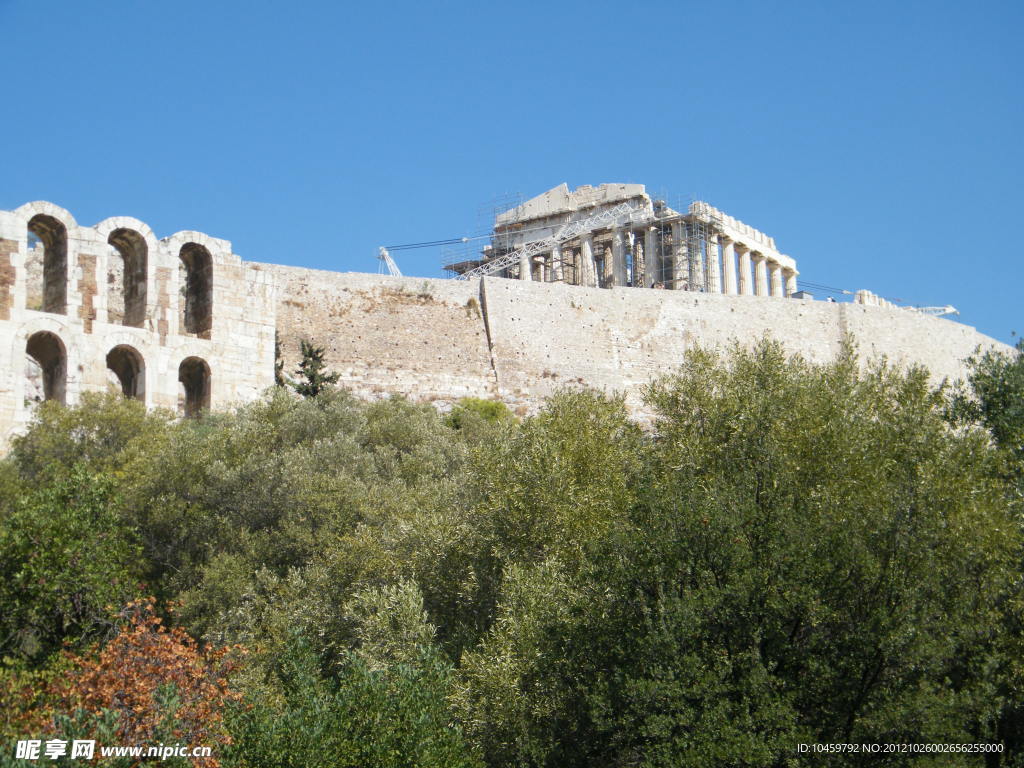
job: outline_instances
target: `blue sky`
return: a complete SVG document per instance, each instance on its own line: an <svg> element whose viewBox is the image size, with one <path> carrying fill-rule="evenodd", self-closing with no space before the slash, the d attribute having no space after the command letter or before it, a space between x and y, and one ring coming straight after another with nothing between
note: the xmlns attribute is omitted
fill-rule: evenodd
<svg viewBox="0 0 1024 768"><path fill-rule="evenodd" d="M112 215L132 215L148 223L160 238L190 228L228 239L245 259L340 270L377 271L376 246L478 234L481 209L508 192L530 197L560 183L638 182L673 196L695 195L775 237L809 281L929 305L955 304L963 321L1007 342L1024 329L1020 310L1024 257L1016 240L1022 220L1023 4L1019 2L818 2L512 3L164 2L0 0L5 68L0 209L37 199L52 200L89 225ZM406 275L440 276L438 251L418 250L396 254Z"/></svg>

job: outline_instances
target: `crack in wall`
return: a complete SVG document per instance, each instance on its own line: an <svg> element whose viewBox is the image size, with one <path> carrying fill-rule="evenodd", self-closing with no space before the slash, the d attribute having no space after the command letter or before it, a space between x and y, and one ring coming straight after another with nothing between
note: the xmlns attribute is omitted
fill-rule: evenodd
<svg viewBox="0 0 1024 768"><path fill-rule="evenodd" d="M496 363L494 347L488 317L488 309L485 286L487 278L481 276L479 293L480 299L480 315L484 326L485 336L487 342L490 364L494 379L495 395L499 397L501 396L500 380Z"/></svg>

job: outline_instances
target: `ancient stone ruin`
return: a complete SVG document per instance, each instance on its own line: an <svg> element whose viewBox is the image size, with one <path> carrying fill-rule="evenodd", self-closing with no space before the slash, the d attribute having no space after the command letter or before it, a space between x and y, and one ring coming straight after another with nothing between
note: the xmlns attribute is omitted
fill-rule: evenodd
<svg viewBox="0 0 1024 768"><path fill-rule="evenodd" d="M0 334L3 363L0 385L0 441L26 423L36 402L48 399L74 404L85 390L112 390L154 406L193 416L209 406L253 398L268 385L267 369L274 361L274 289L272 277L241 261L228 242L195 232L181 232L159 241L145 223L129 217L110 218L90 227L79 226L69 212L47 202L34 202L0 215Z"/></svg>
<svg viewBox="0 0 1024 768"><path fill-rule="evenodd" d="M449 262L445 267L458 275L482 276L488 274L530 281L558 282L589 287L641 287L740 295L788 297L798 293L796 261L778 251L773 238L700 201L692 202L685 213L674 210L663 201L651 199L641 184L604 184L597 187L582 186L573 191L565 183L496 216L493 234L479 259Z"/></svg>
<svg viewBox="0 0 1024 768"><path fill-rule="evenodd" d="M52 399L74 405L85 391L111 391L187 417L253 400L274 383L275 335L281 340L287 371L295 368L301 338L325 347L327 362L355 394L373 398L399 394L443 406L465 396L502 399L521 414L536 409L547 395L566 386L624 392L629 406L642 417L641 385L677 366L694 345L751 344L768 334L813 361L828 361L851 335L867 358L883 355L896 363L926 365L936 380L964 375L963 361L978 347L1010 349L967 326L894 306L865 290L848 302L817 301L798 289L796 260L779 252L770 237L699 201L681 213L647 196L642 185L612 184L570 190L563 185L498 215L484 251L448 263L454 280L330 272L242 261L228 241L187 230L159 240L145 223L128 216L81 227L67 210L43 201L0 212L0 446L27 424L38 401Z"/></svg>

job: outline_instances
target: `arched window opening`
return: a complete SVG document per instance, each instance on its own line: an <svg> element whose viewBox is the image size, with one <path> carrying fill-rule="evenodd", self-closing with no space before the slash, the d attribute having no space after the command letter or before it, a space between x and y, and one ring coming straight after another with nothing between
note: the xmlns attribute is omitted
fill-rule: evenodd
<svg viewBox="0 0 1024 768"><path fill-rule="evenodd" d="M212 326L212 257L206 248L195 243L188 243L180 250L179 281L181 288L181 298L180 327L183 333L209 339Z"/></svg>
<svg viewBox="0 0 1024 768"><path fill-rule="evenodd" d="M106 359L110 383L115 390L120 392L125 398L143 400L145 393L145 368L143 358L137 350L127 345L118 345L107 354Z"/></svg>
<svg viewBox="0 0 1024 768"><path fill-rule="evenodd" d="M67 228L56 218L43 214L36 214L28 223L29 252L26 259L26 308L61 314L67 314Z"/></svg>
<svg viewBox="0 0 1024 768"><path fill-rule="evenodd" d="M54 400L65 404L67 366L66 353L63 343L55 334L43 331L33 334L28 340L26 346L26 384L25 399L27 404L47 400Z"/></svg>
<svg viewBox="0 0 1024 768"><path fill-rule="evenodd" d="M108 322L136 327L143 327L146 313L148 249L144 239L137 231L122 228L113 231L108 238L108 243L112 246L107 269Z"/></svg>
<svg viewBox="0 0 1024 768"><path fill-rule="evenodd" d="M210 401L210 369L205 361L197 357L188 357L179 365L179 390L178 409L180 414L187 418L196 418L204 411L209 409Z"/></svg>

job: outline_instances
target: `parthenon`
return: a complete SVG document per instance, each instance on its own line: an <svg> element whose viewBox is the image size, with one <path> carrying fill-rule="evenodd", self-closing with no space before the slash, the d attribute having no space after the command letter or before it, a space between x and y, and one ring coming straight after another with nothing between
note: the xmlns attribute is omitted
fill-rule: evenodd
<svg viewBox="0 0 1024 768"><path fill-rule="evenodd" d="M778 251L773 238L701 201L692 202L685 213L674 210L661 200L652 200L641 184L582 185L571 192L565 183L495 216L493 235L479 258L456 260L445 265L453 274L469 277L488 274L502 277L594 287L643 287L725 294L790 297L798 294L796 260Z"/></svg>

